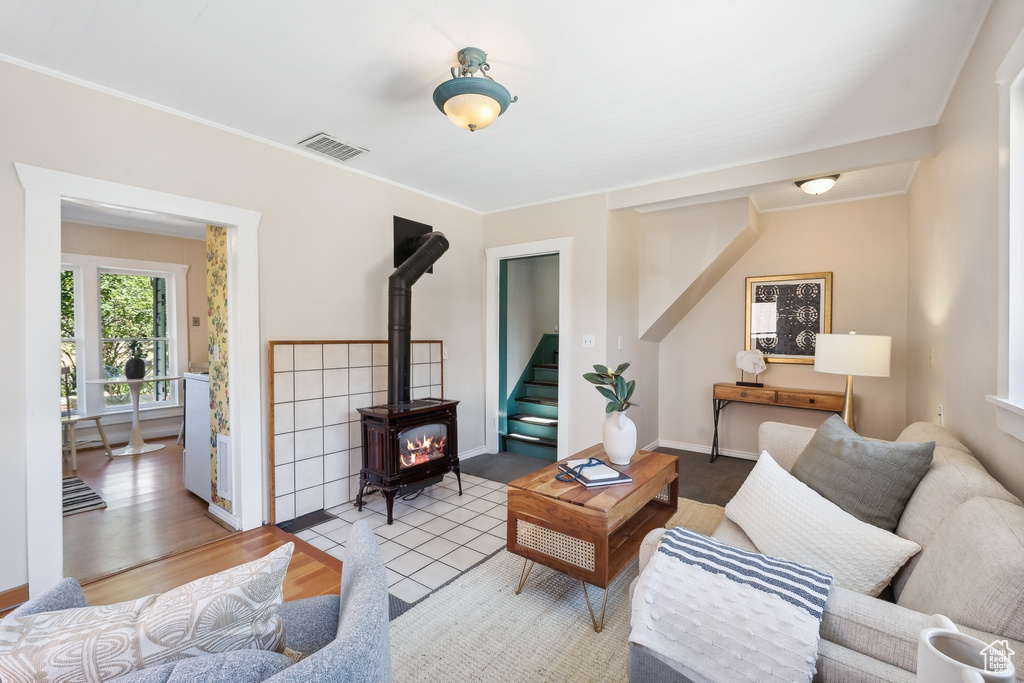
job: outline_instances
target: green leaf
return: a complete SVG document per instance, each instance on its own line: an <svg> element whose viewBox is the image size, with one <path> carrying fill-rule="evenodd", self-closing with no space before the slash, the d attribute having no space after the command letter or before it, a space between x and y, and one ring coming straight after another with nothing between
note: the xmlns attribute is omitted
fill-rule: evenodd
<svg viewBox="0 0 1024 683"><path fill-rule="evenodd" d="M618 398L611 390L607 388L602 386L598 386L597 389L601 394L603 396L611 401L617 402Z"/></svg>
<svg viewBox="0 0 1024 683"><path fill-rule="evenodd" d="M622 410L622 406L617 401L613 401L608 403L606 407L606 413L618 412Z"/></svg>
<svg viewBox="0 0 1024 683"><path fill-rule="evenodd" d="M616 369L614 374L616 375L620 375L630 366L630 362L627 362L622 364Z"/></svg>
<svg viewBox="0 0 1024 683"><path fill-rule="evenodd" d="M593 365L594 368L598 373L606 375L610 374L609 368L605 366L601 365Z"/></svg>
<svg viewBox="0 0 1024 683"><path fill-rule="evenodd" d="M636 386L635 380L632 380L627 383L626 388L626 392L624 400L628 401L631 397L635 389L635 384Z"/></svg>
<svg viewBox="0 0 1024 683"><path fill-rule="evenodd" d="M583 376L584 379L594 384L602 384L607 382L604 377L595 373L585 373Z"/></svg>
<svg viewBox="0 0 1024 683"><path fill-rule="evenodd" d="M620 375L616 377L615 386L615 391L617 399L622 400L626 399L626 382L623 377Z"/></svg>

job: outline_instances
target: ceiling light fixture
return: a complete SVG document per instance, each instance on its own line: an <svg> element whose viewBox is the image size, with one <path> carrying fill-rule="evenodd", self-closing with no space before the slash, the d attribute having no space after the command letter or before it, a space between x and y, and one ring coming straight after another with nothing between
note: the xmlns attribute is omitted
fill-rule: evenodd
<svg viewBox="0 0 1024 683"><path fill-rule="evenodd" d="M437 87L433 94L433 103L456 125L472 132L486 127L505 111L510 104L517 101L519 97L512 97L507 89L493 80L486 72L490 69L486 53L478 48L466 47L459 51L457 57L461 66L457 72L455 67L451 68L452 79L444 82ZM483 78L474 77L478 71Z"/></svg>
<svg viewBox="0 0 1024 683"><path fill-rule="evenodd" d="M795 185L806 193L812 195L820 195L832 189L839 177L839 173L827 176L799 181L795 181Z"/></svg>

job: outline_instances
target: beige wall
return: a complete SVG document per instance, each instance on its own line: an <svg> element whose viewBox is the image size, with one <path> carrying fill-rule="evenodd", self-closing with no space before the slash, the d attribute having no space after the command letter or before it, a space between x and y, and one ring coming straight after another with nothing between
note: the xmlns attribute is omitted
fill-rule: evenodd
<svg viewBox="0 0 1024 683"><path fill-rule="evenodd" d="M186 286L188 317L188 361L196 363L206 363L208 358L206 276L206 245L204 240L191 239L67 222L62 222L62 248L63 252L187 265ZM199 317L200 323L198 327L192 327L192 317Z"/></svg>
<svg viewBox="0 0 1024 683"><path fill-rule="evenodd" d="M909 375L908 419L937 422L937 405L944 405L945 425L971 449L988 470L1018 497L1024 497L1024 444L996 427L995 407L985 401L985 395L997 393L999 271L998 212L999 116L996 71L1024 24L1024 2L995 1L939 123L939 154L921 162L909 192Z"/></svg>
<svg viewBox="0 0 1024 683"><path fill-rule="evenodd" d="M0 61L0 88L4 93L3 125L0 129L0 281L2 316L8 334L0 335L0 355L16 368L25 355L24 336L15 332L25 328L24 197L13 161L263 212L259 228L259 248L261 348L271 339L374 339L386 336L386 282L392 270L392 215L399 215L431 225L448 236L452 248L413 289L413 337L444 339L449 352L445 368L446 394L459 399L460 447L464 452L483 448L483 386L480 378L484 376L482 218L473 212L256 141L5 63ZM26 583L26 498L24 376L17 372L9 376L0 397L0 427L8 444L0 460L0 539L5 558L0 564L0 591ZM266 403L265 352L262 391Z"/></svg>
<svg viewBox="0 0 1024 683"><path fill-rule="evenodd" d="M905 425L905 400L906 394L907 204L905 195L761 214L762 236L660 344L660 437L663 442L709 448L713 432L711 397L713 383L739 380L734 354L744 348L745 277L828 271L833 273L833 331L892 335L892 370L889 378L857 378L854 382L858 431L869 436L894 439ZM771 420L816 426L828 415L813 411L734 404L724 410L720 426L721 449L748 454L757 453L756 427L763 421ZM771 364L759 379L775 386L843 390L846 381L840 376L816 373L810 365Z"/></svg>
<svg viewBox="0 0 1024 683"><path fill-rule="evenodd" d="M658 364L658 344L640 340L638 334L641 304L640 286L641 278L641 215L631 209L609 212L608 222L607 255L607 333L608 345L607 364L613 368L626 361L631 364L624 377L637 382L633 398L637 405L629 409L628 415L637 427L639 448L644 448L656 443L659 437L658 410L659 379ZM618 348L620 337L622 341L622 349Z"/></svg>

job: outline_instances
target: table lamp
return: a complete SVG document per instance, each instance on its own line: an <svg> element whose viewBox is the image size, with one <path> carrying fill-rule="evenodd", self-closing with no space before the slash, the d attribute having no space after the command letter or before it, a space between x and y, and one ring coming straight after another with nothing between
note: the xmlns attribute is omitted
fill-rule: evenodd
<svg viewBox="0 0 1024 683"><path fill-rule="evenodd" d="M857 335L854 330L848 334L817 334L815 338L815 352L814 369L818 372L847 375L845 395L841 416L851 430L855 430L852 384L854 375L865 376L888 377L890 373L891 336Z"/></svg>

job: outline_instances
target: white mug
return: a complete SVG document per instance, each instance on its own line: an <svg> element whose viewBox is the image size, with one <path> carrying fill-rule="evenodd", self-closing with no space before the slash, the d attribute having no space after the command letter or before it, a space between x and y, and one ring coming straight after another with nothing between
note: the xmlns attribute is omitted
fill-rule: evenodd
<svg viewBox="0 0 1024 683"><path fill-rule="evenodd" d="M917 663L917 680L922 683L1014 683L1016 679L1013 663L1008 661L1004 670L991 670L986 653L990 657L994 656L992 649L997 643L989 644L960 632L952 621L941 615L932 615L932 626L921 631L919 637Z"/></svg>

